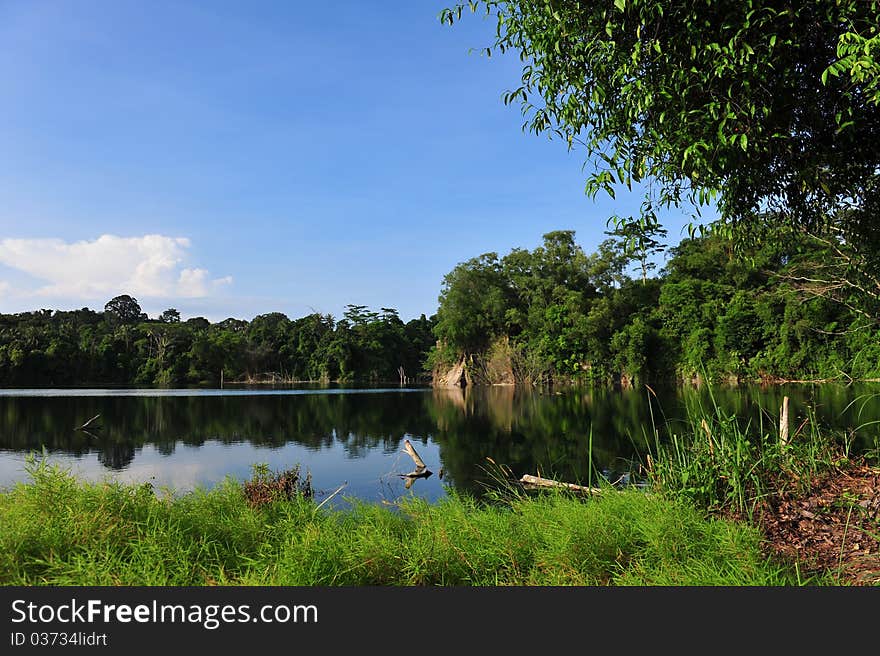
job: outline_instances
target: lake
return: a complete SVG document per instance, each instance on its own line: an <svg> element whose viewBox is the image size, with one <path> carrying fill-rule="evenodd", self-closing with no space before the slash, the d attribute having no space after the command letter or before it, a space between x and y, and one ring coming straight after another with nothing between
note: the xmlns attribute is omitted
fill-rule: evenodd
<svg viewBox="0 0 880 656"><path fill-rule="evenodd" d="M587 482L591 465L611 480L637 478L639 465L656 442L687 429L687 407L712 408L714 403L758 429L774 432L783 396L790 396L793 433L811 409L825 430L848 430L856 452L876 448L880 431L880 384L846 385L823 384L701 389L685 388L627 390L566 388L551 392L507 387L465 389L297 387L220 389L0 389L0 487L27 480L25 466L29 454L46 450L51 461L70 468L77 475L90 480L114 479L129 482L147 482L179 492L216 485L229 475L241 481L250 477L254 464L264 463L276 471L298 464L311 474L318 500L345 484L333 504L355 497L373 502L397 500L402 495L416 494L434 502L452 488L479 495L491 481L489 460L508 466L514 475L539 474L574 482ZM399 474L414 470L412 459L401 449L408 438L434 475L414 481L408 490ZM84 430L76 429L95 415L101 416Z"/></svg>

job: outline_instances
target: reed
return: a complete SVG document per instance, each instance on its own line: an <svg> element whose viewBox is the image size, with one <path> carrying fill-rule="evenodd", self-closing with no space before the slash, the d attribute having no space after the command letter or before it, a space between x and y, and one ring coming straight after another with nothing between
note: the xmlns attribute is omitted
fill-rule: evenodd
<svg viewBox="0 0 880 656"><path fill-rule="evenodd" d="M674 497L688 500L697 507L711 511L730 510L751 519L770 494L806 486L814 475L844 463L850 456L851 436L821 430L811 409L806 408L806 419L794 428L787 440L782 438L778 421L763 415L757 422L745 421L723 410L710 394L711 407L706 409L698 399L688 406L685 430L673 433L666 441L656 437L647 469L652 487Z"/></svg>

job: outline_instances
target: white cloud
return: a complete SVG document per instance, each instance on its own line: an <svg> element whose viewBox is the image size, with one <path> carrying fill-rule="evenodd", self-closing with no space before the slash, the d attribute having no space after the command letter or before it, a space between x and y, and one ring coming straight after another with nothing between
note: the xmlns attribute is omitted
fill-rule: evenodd
<svg viewBox="0 0 880 656"><path fill-rule="evenodd" d="M184 267L190 242L187 238L154 235L134 237L102 235L97 240L68 243L59 239L0 239L0 263L27 274L45 284L29 289L16 289L17 296L62 297L73 299L100 299L123 293L137 297L160 298L184 297L197 298L209 296L217 285L232 282L229 276L212 281L206 269ZM0 294L5 290L0 282Z"/></svg>
<svg viewBox="0 0 880 656"><path fill-rule="evenodd" d="M232 280L232 276L227 276L218 279L210 280L208 271L200 268L192 269L187 268L180 271L177 286L179 296L194 298L199 298L211 295L219 286L224 285L231 284Z"/></svg>
<svg viewBox="0 0 880 656"><path fill-rule="evenodd" d="M0 296L7 294L10 288L10 284L8 282L4 281L0 281Z"/></svg>
<svg viewBox="0 0 880 656"><path fill-rule="evenodd" d="M187 268L180 271L178 282L178 288L183 296L196 297L201 297L207 295L206 284L208 273L205 269L191 269Z"/></svg>

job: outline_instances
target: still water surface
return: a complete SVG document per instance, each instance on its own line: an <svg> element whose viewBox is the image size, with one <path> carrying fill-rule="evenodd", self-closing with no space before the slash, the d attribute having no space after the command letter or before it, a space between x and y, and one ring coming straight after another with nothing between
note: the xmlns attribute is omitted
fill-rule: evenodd
<svg viewBox="0 0 880 656"><path fill-rule="evenodd" d="M45 450L51 459L84 478L147 482L179 492L215 485L229 476L242 481L250 476L253 464L264 463L276 471L298 464L311 473L318 499L346 483L335 504L349 496L377 502L415 493L432 501L444 496L451 487L479 495L486 487L488 458L510 467L514 474L537 473L570 481L588 481L590 466L612 479L635 472L658 441L687 430L687 408L701 406L709 412L715 403L758 430L774 431L783 395L790 396L793 432L811 409L826 430L849 431L856 451L876 448L880 427L880 385L802 385L764 388L748 386L724 389L606 390L570 389L545 393L509 387L481 389L373 388L195 389L84 389L0 390L0 488L28 479L25 469L28 454ZM406 489L399 474L413 470L413 462L401 449L408 438L434 474ZM100 417L84 431L75 429L99 413Z"/></svg>

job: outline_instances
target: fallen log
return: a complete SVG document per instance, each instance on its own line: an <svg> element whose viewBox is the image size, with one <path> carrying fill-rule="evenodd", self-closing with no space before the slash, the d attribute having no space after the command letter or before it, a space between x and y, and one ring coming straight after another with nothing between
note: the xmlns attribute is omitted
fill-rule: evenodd
<svg viewBox="0 0 880 656"><path fill-rule="evenodd" d="M562 488L578 492L590 494L599 494L602 490L598 488L583 486L572 483L567 483L528 474L524 474L519 481L524 487L531 488Z"/></svg>

